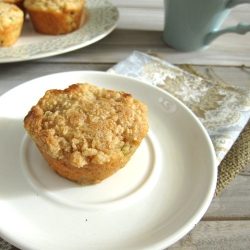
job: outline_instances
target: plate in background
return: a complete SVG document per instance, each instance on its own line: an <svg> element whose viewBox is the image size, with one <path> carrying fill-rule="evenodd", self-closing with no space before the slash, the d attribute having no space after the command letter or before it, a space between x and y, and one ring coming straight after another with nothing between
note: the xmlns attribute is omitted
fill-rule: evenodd
<svg viewBox="0 0 250 250"><path fill-rule="evenodd" d="M102 39L114 30L117 24L119 16L118 9L106 0L98 1L100 0L87 0L85 6L89 13L89 19L84 26L73 32L65 35L56 36L40 34L34 31L30 20L25 20L21 35L17 42L11 47L0 47L0 63L24 61L36 59L58 55L84 47L94 43Z"/></svg>

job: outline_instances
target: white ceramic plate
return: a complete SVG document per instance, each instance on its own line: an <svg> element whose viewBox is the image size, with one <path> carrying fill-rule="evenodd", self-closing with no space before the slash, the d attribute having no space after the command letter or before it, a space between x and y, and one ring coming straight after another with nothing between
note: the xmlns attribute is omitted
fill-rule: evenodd
<svg viewBox="0 0 250 250"><path fill-rule="evenodd" d="M201 218L207 209L212 199L216 184L216 171L214 149L204 128L191 112L175 98L160 89L130 78L101 72L78 71L55 74L32 80L15 88L0 97L0 236L21 249L58 249L62 250L89 249L114 250L145 249L162 249L172 244L188 233ZM60 177L49 168L33 143L26 133L23 127L23 118L48 88L64 88L76 82L87 82L110 89L124 91L132 94L136 98L145 102L149 109L149 121L150 129L148 134L127 166L98 185L83 187Z"/></svg>
<svg viewBox="0 0 250 250"><path fill-rule="evenodd" d="M78 49L87 46L96 42L108 35L116 26L118 21L119 15L118 9L106 0L87 0L85 6L89 13L89 19L86 24L79 29L71 33L64 35L56 36L40 34L34 31L30 20L25 20L25 21L21 35L17 42L11 47L0 48L0 63L23 61L47 57L64 53Z"/></svg>

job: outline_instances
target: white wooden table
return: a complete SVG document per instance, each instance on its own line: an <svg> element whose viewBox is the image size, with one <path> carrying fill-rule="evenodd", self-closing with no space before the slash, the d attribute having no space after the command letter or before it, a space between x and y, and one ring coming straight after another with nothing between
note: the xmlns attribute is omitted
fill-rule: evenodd
<svg viewBox="0 0 250 250"><path fill-rule="evenodd" d="M233 85L250 86L250 33L244 36L232 34L225 35L216 40L208 50L202 52L184 53L175 51L165 45L162 40L163 14L162 2L160 0L154 1L130 1L111 0L120 9L120 19L117 27L109 36L98 42L89 46L63 55L31 61L16 63L4 64L0 64L0 95L20 84L37 77L58 72L77 70L92 70L105 71L119 61L124 59L135 50L143 52L152 52L157 54L169 62L175 64L192 64L196 69L205 74L210 74L215 77L219 77ZM250 165L248 165L212 202L208 210L202 219L191 232L178 242L168 249L205 249L203 250L222 249L232 250L239 249L250 249ZM238 20L250 22L250 5L244 4L234 9L225 24L235 24ZM0 249L3 244L0 239ZM16 249L11 247L3 249Z"/></svg>

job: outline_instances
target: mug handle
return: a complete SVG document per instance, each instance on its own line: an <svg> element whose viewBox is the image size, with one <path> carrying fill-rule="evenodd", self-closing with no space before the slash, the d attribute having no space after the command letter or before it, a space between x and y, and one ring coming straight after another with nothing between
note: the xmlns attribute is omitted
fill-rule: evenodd
<svg viewBox="0 0 250 250"><path fill-rule="evenodd" d="M242 22L237 25L238 26L233 26L209 33L205 38L204 44L207 45L208 45L215 39L219 36L220 36L226 33L235 33L243 35L250 31L250 24ZM237 5L245 3L250 3L250 0L232 0L227 4L226 8L231 8Z"/></svg>

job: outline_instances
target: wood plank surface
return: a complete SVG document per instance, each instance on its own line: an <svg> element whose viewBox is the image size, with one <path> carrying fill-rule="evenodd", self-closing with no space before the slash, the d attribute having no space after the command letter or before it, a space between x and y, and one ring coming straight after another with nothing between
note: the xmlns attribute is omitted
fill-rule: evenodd
<svg viewBox="0 0 250 250"><path fill-rule="evenodd" d="M135 50L146 53L150 52L155 54L172 64L188 64L203 65L226 66L240 66L244 65L250 68L250 51L245 53L244 50L236 52L231 51L230 53L219 49L220 48L209 49L205 52L195 52L189 53L177 52L165 46L161 40L161 34L158 32L152 32L150 38L151 39L157 38L163 45L152 45L147 46L142 44L138 45L136 44L124 46L122 45L105 45L101 41L96 44L65 54L57 56L50 58L40 59L44 62L69 62L73 57L76 62L85 63L89 60L90 63L95 63L98 59L100 63L108 63L113 64L119 61L123 60L131 54ZM119 35L119 29L110 35ZM127 34L131 34L134 31L127 31ZM143 33L135 32L139 35L140 33L143 37Z"/></svg>
<svg viewBox="0 0 250 250"><path fill-rule="evenodd" d="M125 1L117 0L110 0L110 2L119 8L122 7L130 7L143 9L144 8L159 8L159 9L163 8L164 0L153 0L155 1L149 0L136 0L138 1L130 0Z"/></svg>
<svg viewBox="0 0 250 250"><path fill-rule="evenodd" d="M242 250L250 250L250 173L250 163L228 186L222 193L213 199L206 213L198 224L185 236L179 241L172 245L168 250Z"/></svg>
<svg viewBox="0 0 250 250"><path fill-rule="evenodd" d="M160 54L164 59L168 59L169 62L175 64L186 63L206 65L206 64L215 65L240 65L244 64L250 67L250 33L245 35L231 34L226 34L216 39L207 50L198 52L188 52L190 53L177 52L166 46L162 40L162 36L164 17L163 1L126 1L112 0L113 4L119 8L120 16L117 27L118 29L135 30L159 31L156 34L151 32L147 40L151 40L150 36L158 37L158 45L147 49L157 50L156 52ZM250 23L250 4L242 4L232 9L232 10L228 17L223 24L222 28L238 24L240 22L245 22ZM126 35L131 38L130 41L135 41L128 30ZM135 45L136 49L145 51L144 47ZM128 54L127 50L120 51L124 55ZM117 48L114 46L113 51L117 52ZM109 51L111 58L113 55L112 51Z"/></svg>
<svg viewBox="0 0 250 250"><path fill-rule="evenodd" d="M106 71L118 62L110 63L106 63L102 62L98 63L92 63L80 62L81 58L77 56L77 51L76 56L73 62L70 63L60 62L60 60L54 58L31 61L19 63L7 64L0 64L0 95L18 85L32 79L42 76L59 72L72 71L83 70ZM216 81L221 80L231 85L250 87L250 68L244 67L237 67L217 66L209 65L205 66L197 65L192 65L196 70L206 77L212 78Z"/></svg>
<svg viewBox="0 0 250 250"><path fill-rule="evenodd" d="M154 30L158 31L162 31L164 26L164 12L163 1L147 1L143 3L140 1L125 1L114 0L110 1L118 8L120 16L117 27L123 29L146 30L150 31ZM230 26L232 25L236 25L240 22L250 22L250 18L249 14L250 6L249 4L242 4L232 9L230 13L222 25L222 27Z"/></svg>
<svg viewBox="0 0 250 250"><path fill-rule="evenodd" d="M35 78L47 75L61 72L82 70L105 71L112 66L109 64L83 64L75 63L69 64L57 63L59 64L51 63L41 63L34 61L35 62L29 62L18 63L8 64L0 64L0 95L4 94L7 91L18 85Z"/></svg>
<svg viewBox="0 0 250 250"><path fill-rule="evenodd" d="M179 241L167 249L170 250L249 250L250 242L250 221L245 221L237 220L235 221L202 221L195 226L193 230Z"/></svg>
<svg viewBox="0 0 250 250"><path fill-rule="evenodd" d="M213 221L217 220L220 221L245 220L250 222L250 194L250 164L249 164L218 196L214 198L207 211L203 217L201 221ZM249 244L250 247L250 241Z"/></svg>
<svg viewBox="0 0 250 250"><path fill-rule="evenodd" d="M75 51L48 58L40 59L41 62L61 62L96 63L115 63L125 59L128 56L135 50L147 53L148 52L152 52L159 55L162 58L173 64L184 64L182 63L199 65L232 66L239 66L244 65L250 67L250 33L244 36L240 36L233 34L228 34L218 39L205 51L187 52L179 52L167 46L163 41L161 31L130 30L116 29L109 35L107 37L96 43Z"/></svg>

